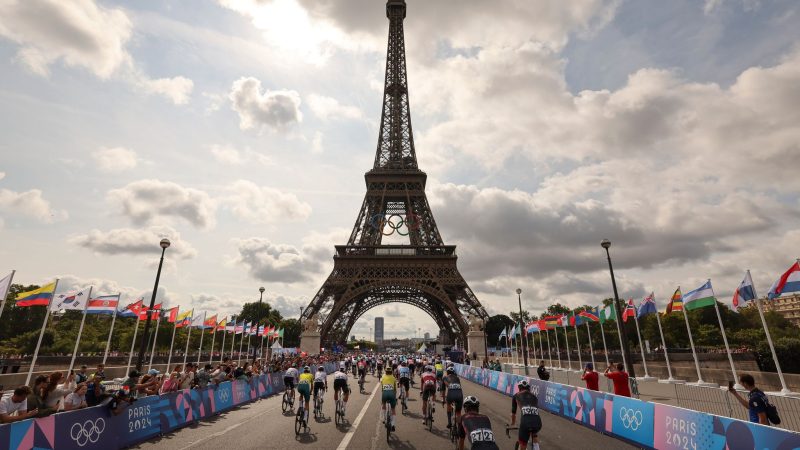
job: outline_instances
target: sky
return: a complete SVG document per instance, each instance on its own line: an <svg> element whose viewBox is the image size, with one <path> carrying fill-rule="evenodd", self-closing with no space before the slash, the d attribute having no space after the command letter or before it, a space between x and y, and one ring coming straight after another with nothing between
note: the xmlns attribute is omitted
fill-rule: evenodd
<svg viewBox="0 0 800 450"><path fill-rule="evenodd" d="M711 279L718 297L727 303L748 268L760 294L800 256L800 7L792 0L572 0L408 0L405 35L412 120L419 166L429 174L427 195L444 241L457 246L459 270L491 315L516 309L516 289L521 287L523 307L538 314L550 304L593 305L612 295L606 259L599 241L608 237L621 296L640 299L653 290L661 306L678 285L686 292ZM122 292L124 302L151 294L163 236L170 238L157 298L169 304L227 315L258 298L258 287L266 287L264 298L290 318L311 300L332 268L333 245L346 243L365 192L363 174L371 168L378 136L388 24L381 0L168 0L157 2L78 0L1 0L0 11L0 271L16 270L15 283L40 284L60 277L59 292L94 284L96 292ZM438 334L433 320L415 307L396 303L369 310L351 333L367 337L375 316L386 316L386 337Z"/></svg>

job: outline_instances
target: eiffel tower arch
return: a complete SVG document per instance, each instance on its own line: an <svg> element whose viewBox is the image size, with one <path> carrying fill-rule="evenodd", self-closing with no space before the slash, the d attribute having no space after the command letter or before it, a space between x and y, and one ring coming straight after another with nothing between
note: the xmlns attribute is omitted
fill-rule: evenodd
<svg viewBox="0 0 800 450"><path fill-rule="evenodd" d="M426 312L438 325L442 342L450 345L457 339L464 345L471 330L474 337L479 320L470 325L470 316L485 320L489 316L458 270L455 245L445 245L437 227L425 193L427 175L418 168L411 123L406 66L403 25L406 14L405 0L388 0L386 6L389 28L385 82L380 130L373 168L365 174L366 194L347 244L335 246L334 265L332 272L302 314L305 329L315 337L303 338L305 344L318 337L323 347L344 342L359 317L372 308L388 303L399 302L416 306ZM480 353L485 353L485 347L481 346Z"/></svg>

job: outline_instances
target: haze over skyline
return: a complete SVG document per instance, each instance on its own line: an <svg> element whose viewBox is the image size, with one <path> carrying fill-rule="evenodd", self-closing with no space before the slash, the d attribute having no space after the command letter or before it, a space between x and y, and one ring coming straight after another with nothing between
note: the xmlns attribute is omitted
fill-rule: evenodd
<svg viewBox="0 0 800 450"><path fill-rule="evenodd" d="M458 246L460 271L491 315L516 309L516 287L522 288L523 307L537 314L556 300L571 306L597 303L612 294L601 239L609 237L621 296L639 299L654 290L660 308L678 285L689 291L711 277L719 299L726 302L749 267L760 295L800 254L800 180L797 176L800 135L800 18L796 2L747 0L659 1L584 0L562 1L409 0L405 31L412 119L420 168L428 173L428 198L445 243ZM382 0L179 0L152 3L86 0L14 0L0 4L0 223L2 274L16 268L15 283L44 283L61 276L60 291L95 284L95 292L124 292L124 302L150 293L159 254L158 241L164 235L174 243L167 252L159 300L231 315L266 286L265 299L291 318L311 300L332 267L333 245L346 243L364 194L363 174L372 166L378 134L388 25ZM420 310L395 304L368 311L349 334L367 337L374 316L386 316L386 337L413 337L416 328L436 334L434 322Z"/></svg>

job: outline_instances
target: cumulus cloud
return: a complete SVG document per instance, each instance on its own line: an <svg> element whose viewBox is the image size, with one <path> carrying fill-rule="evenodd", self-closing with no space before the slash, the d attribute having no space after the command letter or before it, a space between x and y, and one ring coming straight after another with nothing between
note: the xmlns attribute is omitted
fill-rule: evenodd
<svg viewBox="0 0 800 450"><path fill-rule="evenodd" d="M236 217L251 223L261 224L272 223L280 221L304 221L310 216L312 209L309 204L301 201L292 193L286 193L278 189L267 187L260 187L250 181L240 180L230 185L227 190L229 193L224 202L225 207L230 209Z"/></svg>
<svg viewBox="0 0 800 450"><path fill-rule="evenodd" d="M119 8L106 8L91 0L64 0L56 1L34 0L8 0L0 4L0 36L7 38L18 45L17 59L28 69L37 75L48 76L52 64L60 61L67 66L83 68L104 80L117 76L141 88L146 92L160 94L170 99L176 104L186 103L193 86L192 81L183 77L151 79L138 69L126 47L132 35L133 26L126 12Z"/></svg>
<svg viewBox="0 0 800 450"><path fill-rule="evenodd" d="M37 189L33 189L23 192L19 192L7 189L0 189L0 210L8 214L19 215L29 217L43 223L52 223L62 221L67 219L68 215L67 211L53 208L48 200L45 199L41 190Z"/></svg>
<svg viewBox="0 0 800 450"><path fill-rule="evenodd" d="M309 94L306 98L309 107L316 116L323 120L364 119L363 112L358 108L353 106L343 105L334 98L316 94Z"/></svg>
<svg viewBox="0 0 800 450"><path fill-rule="evenodd" d="M239 114L240 128L244 130L265 127L275 130L283 129L294 124L302 121L302 114L300 110L301 101L300 96L296 91L286 90L271 91L267 90L262 93L261 81L252 77L246 77L238 80L233 83L229 97L232 103L232 109Z"/></svg>
<svg viewBox="0 0 800 450"><path fill-rule="evenodd" d="M135 151L121 147L116 147L112 148L103 148L94 152L92 156L99 170L106 172L119 172L134 169L138 164L138 158Z"/></svg>
<svg viewBox="0 0 800 450"><path fill-rule="evenodd" d="M271 158L248 148L242 151L227 145L212 145L210 149L212 155L216 161L228 165L239 166L254 162L264 166L269 166L273 164Z"/></svg>
<svg viewBox="0 0 800 450"><path fill-rule="evenodd" d="M209 229L214 227L216 203L206 192L191 188L187 188L175 183L149 179L130 183L124 187L109 191L107 197L109 201L119 207L122 213L137 224L148 224L162 218L176 217L182 219L200 229Z"/></svg>
<svg viewBox="0 0 800 450"><path fill-rule="evenodd" d="M160 248L158 244L162 238L168 238L171 244L167 251L172 258L185 259L191 259L197 255L197 251L187 242L182 239L180 233L170 227L158 226L134 229L130 228L113 229L108 231L92 230L87 233L74 236L69 239L70 243L90 250L98 254L109 255L157 255Z"/></svg>

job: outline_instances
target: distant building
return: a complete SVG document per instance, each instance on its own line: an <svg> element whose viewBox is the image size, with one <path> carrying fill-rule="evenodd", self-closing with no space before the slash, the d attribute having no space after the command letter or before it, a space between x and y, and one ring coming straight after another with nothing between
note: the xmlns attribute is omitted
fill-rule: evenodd
<svg viewBox="0 0 800 450"><path fill-rule="evenodd" d="M384 317L376 317L374 323L374 343L378 344L382 343L384 339Z"/></svg>
<svg viewBox="0 0 800 450"><path fill-rule="evenodd" d="M791 322L795 327L800 327L800 294L794 294L783 297L779 297L773 300L763 299L761 300L765 311L773 311L779 314Z"/></svg>
<svg viewBox="0 0 800 450"><path fill-rule="evenodd" d="M424 339L425 341L429 341L430 339L430 334L429 332L425 332L424 335Z"/></svg>

